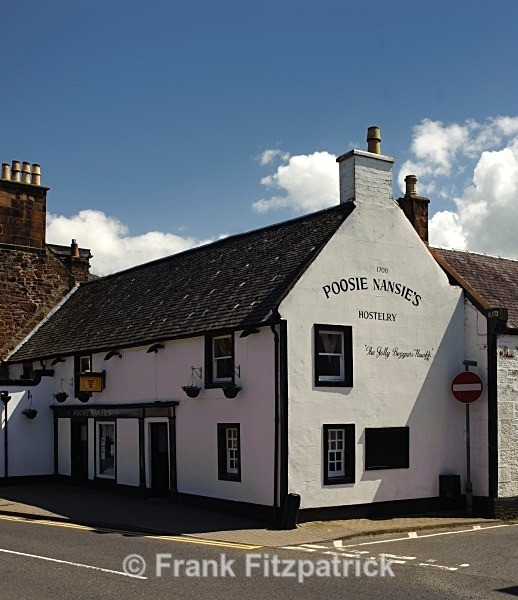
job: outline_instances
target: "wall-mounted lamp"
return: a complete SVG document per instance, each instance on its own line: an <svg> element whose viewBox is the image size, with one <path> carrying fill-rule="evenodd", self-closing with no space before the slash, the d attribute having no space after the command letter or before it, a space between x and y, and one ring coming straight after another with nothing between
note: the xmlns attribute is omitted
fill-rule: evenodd
<svg viewBox="0 0 518 600"><path fill-rule="evenodd" d="M104 361L106 361L110 360L113 356L117 356L120 358L122 358L122 353L119 351L114 349L107 353L105 357L104 356Z"/></svg>
<svg viewBox="0 0 518 600"><path fill-rule="evenodd" d="M155 353L155 354L160 350L164 348L164 345L160 343L157 343L153 345L147 350L147 353Z"/></svg>

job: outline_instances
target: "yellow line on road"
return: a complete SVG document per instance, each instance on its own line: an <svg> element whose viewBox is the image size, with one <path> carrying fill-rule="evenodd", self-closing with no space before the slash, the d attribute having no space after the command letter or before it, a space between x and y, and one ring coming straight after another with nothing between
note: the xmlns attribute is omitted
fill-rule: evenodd
<svg viewBox="0 0 518 600"><path fill-rule="evenodd" d="M0 515L0 520L10 521L56 527L60 527L88 531L99 531L118 534L122 534L162 541L169 541L201 545L250 550L260 548L260 545L253 545L241 543L220 541L192 536L178 535L179 536L169 535L150 535L135 531L111 529L105 528L82 525L70 522L65 522L53 521L42 519L34 519L14 516Z"/></svg>

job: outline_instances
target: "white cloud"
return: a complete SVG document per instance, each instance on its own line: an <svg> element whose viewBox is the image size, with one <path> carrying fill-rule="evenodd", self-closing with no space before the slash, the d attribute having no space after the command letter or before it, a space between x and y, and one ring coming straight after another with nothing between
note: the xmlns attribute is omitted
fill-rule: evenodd
<svg viewBox="0 0 518 600"><path fill-rule="evenodd" d="M399 172L398 181L401 190L404 190L404 177L409 173L417 175L420 179L420 189L425 193L429 193L437 188L437 182L433 180L439 177L455 175L466 168L465 159L475 160L481 156L481 152L499 148L510 138L518 134L518 117L500 116L487 118L482 124L470 118L463 123L446 124L426 118L413 128L410 150L414 158L404 162Z"/></svg>
<svg viewBox="0 0 518 600"><path fill-rule="evenodd" d="M437 212L430 220L430 242L435 245L488 253L511 257L518 257L518 237L515 230L518 219L518 117L500 116L488 118L483 123L470 120L463 123L445 124L439 121L424 120L413 129L413 138L410 149L413 156L402 165L398 178L399 185L404 189L404 176L411 173L418 175L418 193L431 196L432 202L439 197L447 198L453 202L455 209Z"/></svg>
<svg viewBox="0 0 518 600"><path fill-rule="evenodd" d="M483 152L474 170L473 183L466 188L460 197L455 199L459 221L462 227L468 249L479 250L489 253L518 258L518 237L517 233L518 213L518 139L500 151Z"/></svg>
<svg viewBox="0 0 518 600"><path fill-rule="evenodd" d="M443 247L453 248L461 250L466 250L466 239L457 214L451 211L440 211L433 216L429 223L429 236L433 245Z"/></svg>
<svg viewBox="0 0 518 600"><path fill-rule="evenodd" d="M272 191L272 195L253 204L253 209L257 212L261 213L271 210L287 208L295 210L312 211L327 207L338 203L339 199L338 178L338 169L335 155L322 151L307 155L285 156L282 164L278 166L274 174L263 178L260 182Z"/></svg>
<svg viewBox="0 0 518 600"><path fill-rule="evenodd" d="M264 166L270 164L276 160L283 162L285 162L289 159L290 155L288 152L284 152L278 149L268 149L263 151L258 158L261 166Z"/></svg>
<svg viewBox="0 0 518 600"><path fill-rule="evenodd" d="M91 272L99 275L104 275L185 250L213 240L201 240L191 237L183 237L178 235L153 231L137 236L129 235L128 228L119 220L100 211L92 210L83 210L71 217L49 214L47 218L47 241L52 244L70 245L72 238L76 238L80 247L90 248L93 255Z"/></svg>

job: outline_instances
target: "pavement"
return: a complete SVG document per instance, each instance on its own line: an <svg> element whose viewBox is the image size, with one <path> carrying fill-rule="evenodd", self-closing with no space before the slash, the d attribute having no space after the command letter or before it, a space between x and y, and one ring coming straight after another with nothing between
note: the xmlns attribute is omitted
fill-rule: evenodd
<svg viewBox="0 0 518 600"><path fill-rule="evenodd" d="M42 483L18 484L0 487L0 514L32 519L38 519L76 523L104 529L113 529L157 535L180 535L215 541L271 547L315 543L338 539L347 539L360 536L428 529L498 523L498 520L464 516L460 514L443 513L392 518L358 519L307 522L300 524L294 530L279 530L270 528L262 521L209 510L171 503L166 500L135 497L112 492L77 487L55 482Z"/></svg>

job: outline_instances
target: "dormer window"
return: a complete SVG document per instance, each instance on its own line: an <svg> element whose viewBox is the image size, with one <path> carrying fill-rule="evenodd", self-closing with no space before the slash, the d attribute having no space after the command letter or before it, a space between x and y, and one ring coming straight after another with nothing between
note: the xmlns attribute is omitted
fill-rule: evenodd
<svg viewBox="0 0 518 600"><path fill-rule="evenodd" d="M83 356L79 356L79 372L83 373L87 373L92 371L92 356L90 355L81 355Z"/></svg>
<svg viewBox="0 0 518 600"><path fill-rule="evenodd" d="M92 354L85 354L83 355L76 355L74 358L74 370L75 392L77 398L77 394L80 393L80 375L92 372Z"/></svg>

